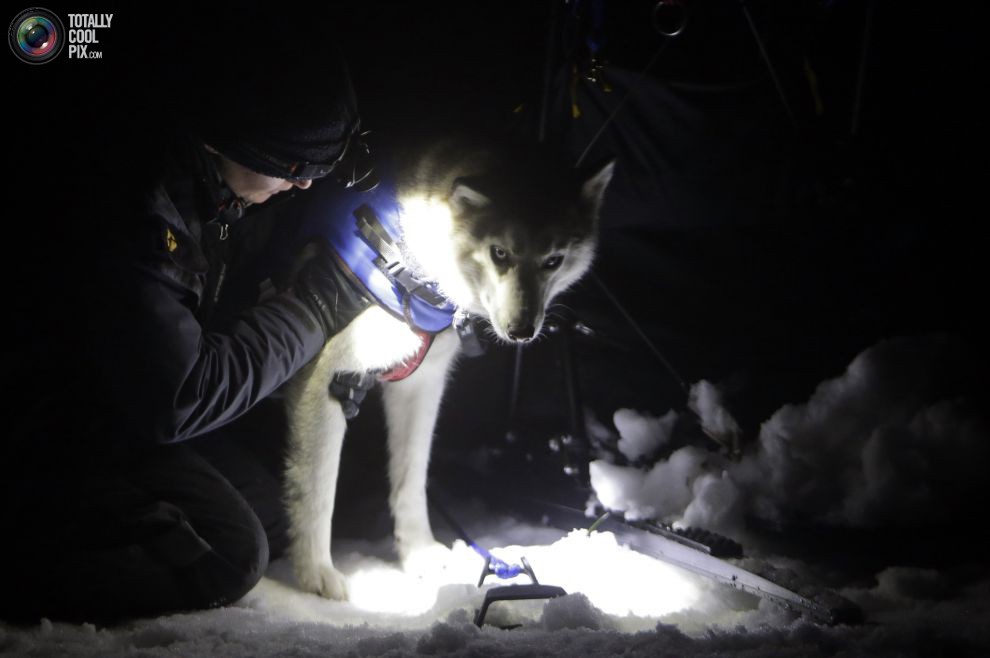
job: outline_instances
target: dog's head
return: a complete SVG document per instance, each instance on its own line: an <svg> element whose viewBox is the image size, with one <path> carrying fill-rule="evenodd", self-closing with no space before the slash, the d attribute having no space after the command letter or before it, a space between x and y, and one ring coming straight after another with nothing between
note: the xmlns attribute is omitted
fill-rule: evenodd
<svg viewBox="0 0 990 658"><path fill-rule="evenodd" d="M512 167L454 178L445 202L449 222L443 231L433 235L433 240L450 242L444 248L455 272L438 273L437 279L442 290L461 307L470 312L488 318L497 337L508 342L526 342L536 337L542 329L547 308L555 297L582 277L590 267L596 249L598 216L604 192L612 176L613 162L584 177L568 169L542 170L515 162ZM432 268L421 256L420 261L427 270Z"/></svg>
<svg viewBox="0 0 990 658"><path fill-rule="evenodd" d="M474 295L475 312L487 317L498 337L506 341L523 342L535 338L542 328L546 310L554 298L581 278L591 266L597 242L597 220L602 198L614 167L610 163L584 180L502 180L489 176L465 177L454 181L449 203L457 232L455 236L463 273Z"/></svg>

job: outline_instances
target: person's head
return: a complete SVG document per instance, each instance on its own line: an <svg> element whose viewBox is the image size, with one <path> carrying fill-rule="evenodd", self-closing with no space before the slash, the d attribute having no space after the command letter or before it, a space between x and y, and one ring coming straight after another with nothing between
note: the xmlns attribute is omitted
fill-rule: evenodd
<svg viewBox="0 0 990 658"><path fill-rule="evenodd" d="M345 154L355 154L360 124L356 100L347 67L325 24L309 25L310 32L320 38L294 39L272 38L272 23L263 16L246 14L224 28L225 48L204 64L189 100L193 109L193 130L205 146L215 155L219 172L233 192L247 202L260 203L280 192L296 188L307 189L315 179L339 172Z"/></svg>
<svg viewBox="0 0 990 658"><path fill-rule="evenodd" d="M243 200L255 204L263 203L275 194L295 188L306 189L312 185L312 179L290 179L267 175L256 171L235 161L220 153L208 143L205 148L216 156L219 173L233 193Z"/></svg>

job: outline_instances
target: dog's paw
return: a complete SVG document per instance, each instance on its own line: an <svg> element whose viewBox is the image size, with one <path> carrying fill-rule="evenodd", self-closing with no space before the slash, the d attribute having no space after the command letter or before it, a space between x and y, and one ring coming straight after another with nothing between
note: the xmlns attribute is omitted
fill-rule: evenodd
<svg viewBox="0 0 990 658"><path fill-rule="evenodd" d="M342 601L347 600L347 589L345 576L330 564L321 564L296 569L296 577L300 587L305 591L317 594L325 598Z"/></svg>
<svg viewBox="0 0 990 658"><path fill-rule="evenodd" d="M405 572L418 577L424 577L444 571L448 566L452 553L451 549L434 540L409 547L401 553L401 564Z"/></svg>

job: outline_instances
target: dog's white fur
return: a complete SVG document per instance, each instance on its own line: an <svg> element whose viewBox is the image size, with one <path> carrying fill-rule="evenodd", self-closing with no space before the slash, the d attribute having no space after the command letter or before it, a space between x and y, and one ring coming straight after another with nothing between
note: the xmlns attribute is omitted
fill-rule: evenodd
<svg viewBox="0 0 990 658"><path fill-rule="evenodd" d="M509 324L524 325L536 336L541 328L546 308L553 298L581 277L590 266L595 248L595 222L601 197L612 173L611 163L585 183L575 201L591 219L587 223L537 240L526 227L535 222L504 224L491 209L492 200L485 194L448 176L432 187L420 181L398 191L401 204L410 209L425 202L431 213L402 216L408 258L463 310L488 318L496 335L505 341L526 340L532 336L511 335ZM290 554L300 588L333 599L347 598L345 577L334 567L330 551L331 525L339 464L346 423L340 404L327 394L329 382L337 372L358 372L388 369L416 353L420 341L403 322L376 306L369 308L329 341L319 356L290 381L286 391L289 425L286 489L291 539ZM456 333L451 328L438 334L421 366L405 380L384 384L383 396L388 432L390 498L397 552L407 569L422 555L433 561L448 551L434 539L429 519L426 492L430 447L447 376L460 348ZM492 245L498 243L512 258L511 268L493 263ZM563 264L551 269L545 267L548 257L563 254ZM439 243L446 248L425 255L426 245ZM473 231L462 225L474 216Z"/></svg>

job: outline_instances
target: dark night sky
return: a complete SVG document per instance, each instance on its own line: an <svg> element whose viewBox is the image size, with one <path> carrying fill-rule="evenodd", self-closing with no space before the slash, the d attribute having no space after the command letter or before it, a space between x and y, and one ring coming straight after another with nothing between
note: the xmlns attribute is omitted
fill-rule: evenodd
<svg viewBox="0 0 990 658"><path fill-rule="evenodd" d="M728 383L735 412L752 428L785 400L804 399L818 381L841 370L852 356L883 336L950 329L975 335L985 272L976 199L985 167L980 159L987 112L975 89L981 82L976 18L962 5L946 8L875 2L859 135L849 135L865 13L861 2L749 2L798 120L799 133L792 132L737 2L689 2L689 27L664 53L616 121L643 136L647 153L630 152L606 135L599 148L618 156L622 173L605 210L598 274L689 381L707 377ZM189 71L205 72L223 49L229 13L200 7L134 11L109 5L98 10L116 12L114 26L101 34L103 61L59 61L31 68L7 56L9 168L7 240L28 266L5 259L7 279L15 281L12 346L41 344L37 352L15 346L9 358L31 364L72 322L68 296L84 295L87 241L93 219L73 215L76 190L118 192L128 174L144 164L142 120L199 94L183 83ZM520 119L530 127L538 120L550 5L544 2L474 3L346 2L325 7L351 66L366 125L384 138L400 139L404 131L470 118L492 126ZM596 287L586 281L568 301L577 314L612 341L578 341L580 380L586 403L604 412L626 403L658 411L681 404L672 379L642 346ZM647 24L652 2L629 1L607 16L604 51L621 82L642 69L661 41ZM533 424L567 425L557 357L546 344L528 355L527 385L554 395L531 411ZM595 129L594 98L584 98L584 122L571 122L565 87L555 87L547 131L577 154ZM310 8L265 11L272 38L304 40L317 19ZM825 115L815 116L805 77L805 61L817 75ZM501 351L475 370L506 378L511 355ZM239 80L218 72L203 77L221 90ZM624 386L610 384L614 371L622 371ZM492 430L506 420L493 410ZM451 428L461 422L452 403ZM52 5L57 14L78 8Z"/></svg>

